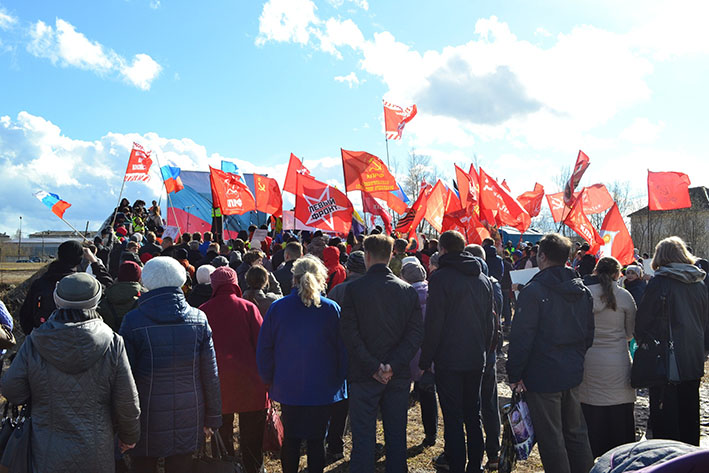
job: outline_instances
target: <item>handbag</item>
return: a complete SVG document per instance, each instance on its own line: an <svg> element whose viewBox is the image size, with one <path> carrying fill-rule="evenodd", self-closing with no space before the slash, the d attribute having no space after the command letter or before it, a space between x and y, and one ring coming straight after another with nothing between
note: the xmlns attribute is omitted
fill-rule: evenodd
<svg viewBox="0 0 709 473"><path fill-rule="evenodd" d="M32 458L31 443L32 445L31 433L32 427L30 409L29 405L25 405L20 411L19 416L8 440L0 460L0 466L7 468L7 473L30 473L33 471L32 464Z"/></svg>
<svg viewBox="0 0 709 473"><path fill-rule="evenodd" d="M6 446L13 431L15 426L15 422L12 413L16 408L10 409L10 403L6 402L4 407L2 420L0 422L0 458L1 458Z"/></svg>
<svg viewBox="0 0 709 473"><path fill-rule="evenodd" d="M660 314L655 317L658 331L664 331L667 326L667 339L663 340L661 336L637 339L638 346L635 352L631 369L631 388L648 388L666 384L669 380L678 381L676 360L674 350L674 343L672 335L671 320L667 304L668 294L666 285L663 280L663 289L660 298Z"/></svg>
<svg viewBox="0 0 709 473"><path fill-rule="evenodd" d="M503 432L500 455L500 460L498 464L499 473L509 473L514 470L515 465L518 460L526 460L529 456L536 442L535 435L528 406L524 398L523 393L513 392L511 402L502 407L503 420Z"/></svg>
<svg viewBox="0 0 709 473"><path fill-rule="evenodd" d="M214 432L211 437L211 443L214 447L215 455L211 457L206 455L206 441L197 458L194 462L194 469L195 473L244 473L243 467L234 457L227 455L225 445L223 440L218 432Z"/></svg>
<svg viewBox="0 0 709 473"><path fill-rule="evenodd" d="M282 446L284 433L283 426L279 415L271 403L269 403L269 407L267 408L262 450L265 452L273 452L275 453L280 452Z"/></svg>

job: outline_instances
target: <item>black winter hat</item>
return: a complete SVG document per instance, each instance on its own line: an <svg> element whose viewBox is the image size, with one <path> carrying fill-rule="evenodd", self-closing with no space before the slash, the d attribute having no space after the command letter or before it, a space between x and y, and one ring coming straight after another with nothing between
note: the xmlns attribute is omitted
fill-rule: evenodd
<svg viewBox="0 0 709 473"><path fill-rule="evenodd" d="M83 255L83 249L80 243L75 240L69 240L64 242L58 247L58 251L57 253L59 261L69 267L74 267L81 263Z"/></svg>

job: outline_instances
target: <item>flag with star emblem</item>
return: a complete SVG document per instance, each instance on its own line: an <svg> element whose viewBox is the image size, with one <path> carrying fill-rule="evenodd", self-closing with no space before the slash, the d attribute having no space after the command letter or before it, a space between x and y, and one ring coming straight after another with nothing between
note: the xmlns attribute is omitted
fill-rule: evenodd
<svg viewBox="0 0 709 473"><path fill-rule="evenodd" d="M276 180L262 175L253 174L254 184L254 189L255 209L257 210L276 217L282 216L282 199L280 189Z"/></svg>
<svg viewBox="0 0 709 473"><path fill-rule="evenodd" d="M399 189L395 179L381 159L369 153L365 152L349 151L341 149L346 191L363 191L367 192L394 191Z"/></svg>
<svg viewBox="0 0 709 473"><path fill-rule="evenodd" d="M334 187L319 181L308 175L298 175L296 182L296 194L295 217L307 226L314 227L330 233L348 234L351 226L354 207L345 194Z"/></svg>
<svg viewBox="0 0 709 473"><path fill-rule="evenodd" d="M221 209L222 215L240 215L250 211L255 210L255 200L253 195L247 185L239 179L237 175L221 171L210 166L210 180L213 202L213 207Z"/></svg>

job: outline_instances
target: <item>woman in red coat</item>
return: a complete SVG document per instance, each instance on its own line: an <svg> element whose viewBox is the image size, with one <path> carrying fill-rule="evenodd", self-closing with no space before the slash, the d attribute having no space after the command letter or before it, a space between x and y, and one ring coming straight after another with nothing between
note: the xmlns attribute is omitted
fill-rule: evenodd
<svg viewBox="0 0 709 473"><path fill-rule="evenodd" d="M233 427L235 413L239 414L240 443L243 462L247 473L257 473L261 470L263 461L262 444L268 400L265 387L258 374L256 359L256 351L258 336L262 322L262 318L256 305L240 297L241 293L235 271L229 267L219 267L211 274L212 298L199 307L207 316L212 331L221 388L223 422L219 432L225 443L229 455L234 455Z"/></svg>

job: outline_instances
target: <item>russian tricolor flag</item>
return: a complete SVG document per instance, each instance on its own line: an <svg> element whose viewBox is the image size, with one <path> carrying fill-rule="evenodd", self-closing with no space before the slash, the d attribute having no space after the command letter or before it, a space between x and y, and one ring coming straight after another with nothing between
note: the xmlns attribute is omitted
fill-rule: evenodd
<svg viewBox="0 0 709 473"><path fill-rule="evenodd" d="M179 176L181 171L179 167L175 167L167 165L161 167L161 174L168 194L174 192L178 192L185 188Z"/></svg>
<svg viewBox="0 0 709 473"><path fill-rule="evenodd" d="M34 196L48 207L55 214L60 218L63 218L63 215L67 208L68 208L72 205L61 199L58 195L53 193L49 193L45 191L39 191L34 194Z"/></svg>

